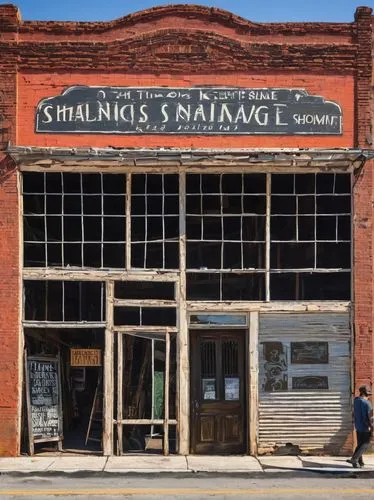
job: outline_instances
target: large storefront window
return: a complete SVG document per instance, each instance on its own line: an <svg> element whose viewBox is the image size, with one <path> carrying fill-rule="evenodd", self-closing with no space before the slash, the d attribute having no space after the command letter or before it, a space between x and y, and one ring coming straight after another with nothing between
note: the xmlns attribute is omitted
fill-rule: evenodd
<svg viewBox="0 0 374 500"><path fill-rule="evenodd" d="M319 300L348 300L350 296L351 201L350 190L350 174L235 174L210 175L189 174L187 178L186 206L187 244L187 298L194 300Z"/></svg>
<svg viewBox="0 0 374 500"><path fill-rule="evenodd" d="M285 300L350 300L351 214L350 175L332 173L282 174L248 173L208 174L192 173L186 175L186 192L182 193L178 174L26 173L23 177L24 230L24 267L55 267L117 269L180 270L180 227L186 227L185 244L187 300L244 301ZM185 200L185 207L180 204L180 197Z"/></svg>

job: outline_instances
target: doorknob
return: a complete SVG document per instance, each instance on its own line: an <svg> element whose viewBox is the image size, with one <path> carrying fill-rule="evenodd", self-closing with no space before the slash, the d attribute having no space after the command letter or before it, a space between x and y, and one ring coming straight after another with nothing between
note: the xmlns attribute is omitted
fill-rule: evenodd
<svg viewBox="0 0 374 500"><path fill-rule="evenodd" d="M199 409L200 405L198 400L194 400L193 403L194 410L196 413Z"/></svg>

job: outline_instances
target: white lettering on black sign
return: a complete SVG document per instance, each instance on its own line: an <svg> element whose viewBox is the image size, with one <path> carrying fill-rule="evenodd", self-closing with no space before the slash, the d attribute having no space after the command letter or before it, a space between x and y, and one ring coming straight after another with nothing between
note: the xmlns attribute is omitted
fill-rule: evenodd
<svg viewBox="0 0 374 500"><path fill-rule="evenodd" d="M53 438L61 435L59 412L59 388L58 360L54 359L49 360L43 359L29 358L27 362L29 394L30 399L31 419L32 430L34 439Z"/></svg>
<svg viewBox="0 0 374 500"><path fill-rule="evenodd" d="M41 133L157 134L212 135L253 135L257 134L296 135L300 134L317 135L338 135L342 133L342 113L339 105L331 101L325 101L322 97L309 95L304 89L267 88L261 89L239 88L177 88L157 87L153 88L73 86L67 89L61 95L44 99L38 104L36 115L36 132Z"/></svg>

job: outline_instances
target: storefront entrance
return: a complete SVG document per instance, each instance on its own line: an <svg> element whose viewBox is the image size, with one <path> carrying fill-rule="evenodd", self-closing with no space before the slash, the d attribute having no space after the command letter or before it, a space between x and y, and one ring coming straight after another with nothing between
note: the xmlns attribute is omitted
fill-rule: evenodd
<svg viewBox="0 0 374 500"><path fill-rule="evenodd" d="M238 454L247 452L246 439L247 429L245 359L245 330L212 330L208 331L191 331L191 453L200 454Z"/></svg>

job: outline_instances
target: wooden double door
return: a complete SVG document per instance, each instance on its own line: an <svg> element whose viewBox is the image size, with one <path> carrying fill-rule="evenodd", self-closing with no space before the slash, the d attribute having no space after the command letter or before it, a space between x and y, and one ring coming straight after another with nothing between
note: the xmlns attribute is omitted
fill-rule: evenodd
<svg viewBox="0 0 374 500"><path fill-rule="evenodd" d="M241 454L247 452L247 428L246 365L246 330L241 330L195 330L190 332L191 340L191 453L198 454Z"/></svg>

